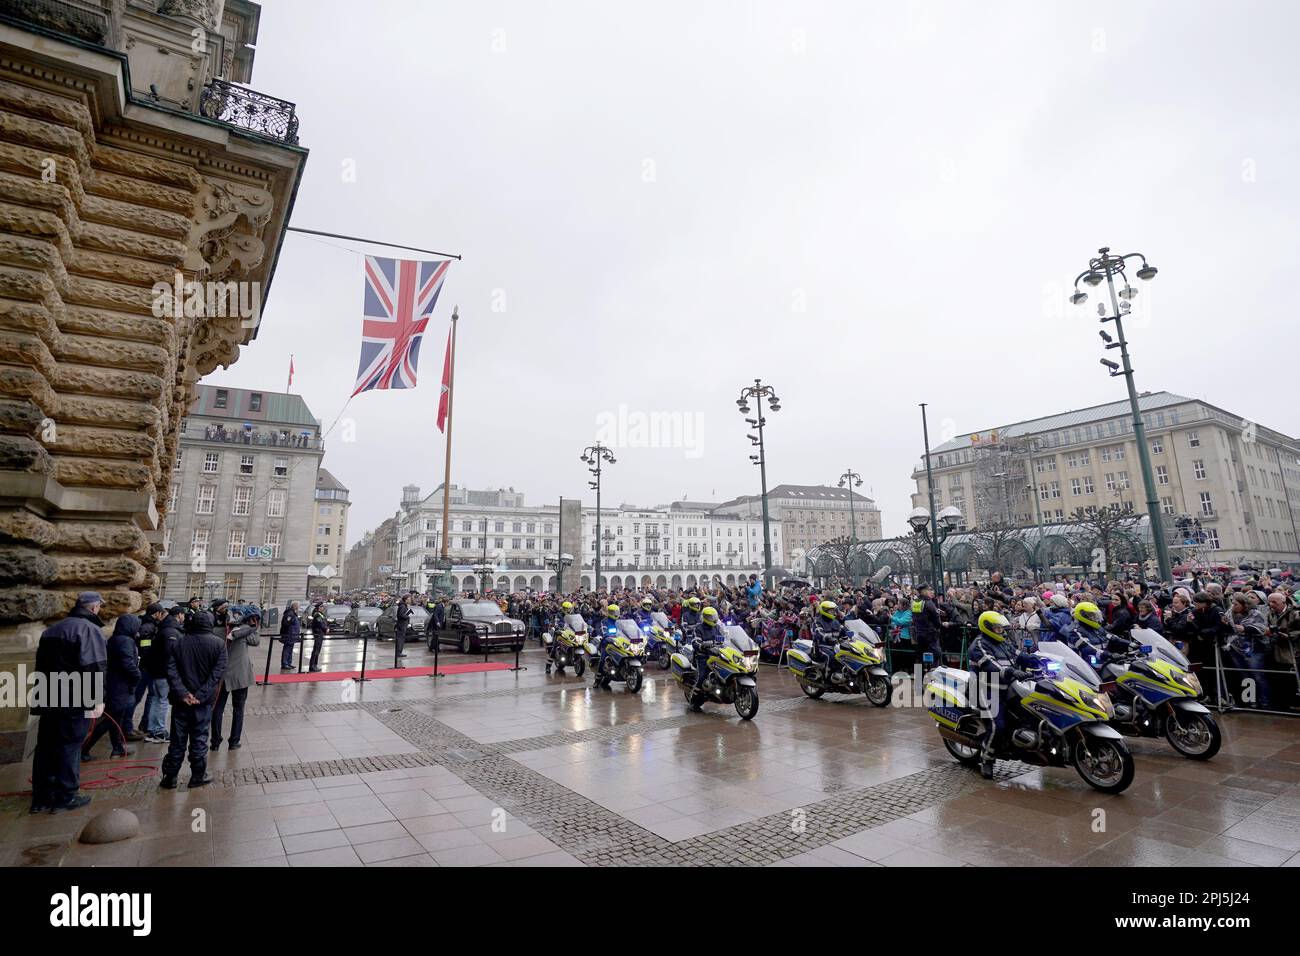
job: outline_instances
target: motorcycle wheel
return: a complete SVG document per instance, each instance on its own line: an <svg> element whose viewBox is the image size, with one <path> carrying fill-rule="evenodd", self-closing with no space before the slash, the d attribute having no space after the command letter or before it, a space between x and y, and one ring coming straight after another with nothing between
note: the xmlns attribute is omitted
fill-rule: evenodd
<svg viewBox="0 0 1300 956"><path fill-rule="evenodd" d="M670 666L671 656L671 652L669 648L665 647L661 649L658 661L659 665L662 670L668 670Z"/></svg>
<svg viewBox="0 0 1300 956"><path fill-rule="evenodd" d="M959 743L946 738L942 738L945 747L953 758L964 766L973 767L980 763L981 753L979 748Z"/></svg>
<svg viewBox="0 0 1300 956"><path fill-rule="evenodd" d="M740 686L735 690L734 704L735 710L742 720L752 720L759 710L759 696L756 688L747 686Z"/></svg>
<svg viewBox="0 0 1300 956"><path fill-rule="evenodd" d="M1209 760L1219 752L1222 741L1220 728L1211 714L1190 713L1180 720L1176 710L1165 721L1165 736L1172 747L1182 756L1196 760Z"/></svg>
<svg viewBox="0 0 1300 956"><path fill-rule="evenodd" d="M1078 774L1088 785L1101 792L1115 794L1127 789L1134 779L1135 765L1132 755L1124 741L1106 738L1092 740L1087 751L1082 740L1075 745L1072 761ZM1094 755L1089 757L1088 750Z"/></svg>
<svg viewBox="0 0 1300 956"><path fill-rule="evenodd" d="M894 688L892 681L887 677L872 677L869 681L864 691L867 700L875 706L884 708L890 704Z"/></svg>
<svg viewBox="0 0 1300 956"><path fill-rule="evenodd" d="M580 678L584 676L586 668L585 661L580 657L573 662L574 675Z"/></svg>
<svg viewBox="0 0 1300 956"><path fill-rule="evenodd" d="M702 699L699 698L691 684L684 687L684 695L689 708L696 713L702 709Z"/></svg>
<svg viewBox="0 0 1300 956"><path fill-rule="evenodd" d="M625 683L625 687L628 692L635 693L639 692L642 686L643 677L642 672L639 668L632 668L627 675Z"/></svg>
<svg viewBox="0 0 1300 956"><path fill-rule="evenodd" d="M800 686L805 695L811 699L819 699L825 694L825 688L804 681L800 681Z"/></svg>

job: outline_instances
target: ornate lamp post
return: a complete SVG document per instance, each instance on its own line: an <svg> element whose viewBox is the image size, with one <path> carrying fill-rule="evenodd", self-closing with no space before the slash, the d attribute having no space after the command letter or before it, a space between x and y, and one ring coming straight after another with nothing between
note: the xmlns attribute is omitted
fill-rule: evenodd
<svg viewBox="0 0 1300 956"><path fill-rule="evenodd" d="M848 492L851 527L849 558L850 579L857 582L852 572L852 561L853 549L856 545L856 525L854 507L854 494L853 489L862 485L861 476L849 468L839 478L838 487L847 488Z"/></svg>
<svg viewBox="0 0 1300 956"><path fill-rule="evenodd" d="M580 459L587 465L595 480L589 483L589 487L596 491L596 549L594 559L594 570L593 591L600 591L600 556L603 543L601 537L601 476L603 463L614 464L616 460L609 448L598 442L584 449Z"/></svg>
<svg viewBox="0 0 1300 956"><path fill-rule="evenodd" d="M936 516L933 511L918 507L912 511L908 519L909 525L930 543L932 570L936 592L941 596L944 592L942 555L941 546L948 536L962 524L963 516L958 508L951 506L942 509Z"/></svg>
<svg viewBox="0 0 1300 956"><path fill-rule="evenodd" d="M1154 278L1158 270L1147 262L1143 254L1111 255L1109 247L1101 247L1096 258L1089 259L1089 268L1077 276L1074 283L1075 291L1069 298L1074 305L1082 305L1087 299L1087 293L1078 288L1080 281L1093 288L1106 281L1114 315L1104 316L1104 306L1099 307L1101 323L1115 322L1116 342L1103 329L1100 333L1107 349L1120 348L1122 366L1104 358L1100 362L1110 370L1111 376L1125 376L1133 423L1133 427L1147 500L1148 516L1160 576L1165 582L1173 579L1167 540L1164 535L1163 524L1144 423L1141 414L1121 316L1129 311L1129 303L1139 292L1128 283L1126 270L1129 260L1140 260L1141 264L1134 274L1143 282ZM1115 276L1124 279L1124 288L1116 292Z"/></svg>
<svg viewBox="0 0 1300 956"><path fill-rule="evenodd" d="M555 556L548 556L545 560L545 566L556 571L556 594L563 594L563 582L564 570L573 564L574 557L566 552Z"/></svg>
<svg viewBox="0 0 1300 956"><path fill-rule="evenodd" d="M747 423L757 428L757 435L749 435L752 444L759 449L758 455L750 455L750 460L760 467L761 496L764 539L764 560L763 579L765 588L772 587L772 560L769 513L766 479L766 461L764 439L764 428L766 421L763 411L763 403L766 398L770 411L780 411L781 404L772 386L763 384L760 379L754 379L754 385L743 388L737 401L738 411L747 416L751 410L749 402L753 398L757 406L756 418L746 418Z"/></svg>

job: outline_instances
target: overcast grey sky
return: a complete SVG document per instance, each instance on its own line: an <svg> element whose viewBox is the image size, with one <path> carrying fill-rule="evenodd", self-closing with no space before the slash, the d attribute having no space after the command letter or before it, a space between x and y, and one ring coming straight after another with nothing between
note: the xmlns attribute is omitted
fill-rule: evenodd
<svg viewBox="0 0 1300 956"><path fill-rule="evenodd" d="M252 87L296 102L309 157L292 224L459 253L425 338L417 390L363 393L346 410L355 432L329 436L325 463L352 491L349 544L395 510L404 483L430 491L442 478L444 445L434 423L450 307L460 305L453 482L523 489L533 505L588 493L580 456L604 411L682 413L699 429L690 447L621 449L604 482L605 503L725 498L759 491L736 393L757 376L776 385L785 407L768 418L769 483L832 483L851 465L883 509L885 533L902 533L922 441L917 402L929 402L932 439L1123 397L1123 385L1101 369L1095 305L1068 306L1069 284L1100 246L1145 252L1161 274L1140 293L1129 330L1139 388L1197 396L1294 436L1300 429L1293 396L1298 199L1296 6L1289 3L1068 3L482 2L265 0ZM328 427L350 394L358 360L363 281L358 253L287 236L257 340L210 383L283 389L291 351L297 368L294 386Z"/></svg>

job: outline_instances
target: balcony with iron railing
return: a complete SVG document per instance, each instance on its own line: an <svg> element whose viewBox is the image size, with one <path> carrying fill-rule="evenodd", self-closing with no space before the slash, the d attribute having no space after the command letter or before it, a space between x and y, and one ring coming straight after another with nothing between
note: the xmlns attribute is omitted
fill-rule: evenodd
<svg viewBox="0 0 1300 956"><path fill-rule="evenodd" d="M163 99L151 85L152 94L134 93L135 100L167 108L182 107L183 112L193 112L206 119L289 145L298 146L299 121L294 103L259 92L220 76L214 76L206 81L195 104ZM55 39L104 48L121 57L126 51L121 47L136 39L123 25L123 12L100 7L94 3L63 0L6 0L0 7L0 21ZM222 70L221 63L212 55L213 72ZM192 25L186 23L183 30L189 34ZM221 48L214 43L211 48L214 54ZM165 46L159 46L162 53L172 52ZM196 61L194 66L207 70Z"/></svg>

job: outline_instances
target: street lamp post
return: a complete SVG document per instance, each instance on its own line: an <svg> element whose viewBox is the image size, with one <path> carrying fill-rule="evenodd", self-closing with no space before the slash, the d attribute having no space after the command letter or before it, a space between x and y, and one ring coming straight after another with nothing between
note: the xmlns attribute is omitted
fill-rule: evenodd
<svg viewBox="0 0 1300 956"><path fill-rule="evenodd" d="M548 556L545 560L546 567L556 570L556 594L563 594L563 582L564 570L573 563L573 556L567 553L562 553L555 556Z"/></svg>
<svg viewBox="0 0 1300 956"><path fill-rule="evenodd" d="M766 479L766 462L764 438L765 417L763 413L763 400L767 399L770 411L780 411L781 404L772 386L763 384L760 379L754 379L754 385L743 388L737 401L738 410L745 415L750 413L749 399L755 399L758 414L752 419L746 419L747 423L756 427L757 435L749 435L752 444L759 449L758 455L750 455L751 461L760 467L761 500L764 537L764 567L763 572L764 588L770 589L772 585L772 557L769 508Z"/></svg>
<svg viewBox="0 0 1300 956"><path fill-rule="evenodd" d="M599 592L600 586L600 556L602 544L601 535L601 476L603 463L614 464L616 460L609 448L598 442L584 449L581 460L589 466L590 473L596 477L588 486L596 491L596 547L594 559L594 570L593 591Z"/></svg>
<svg viewBox="0 0 1300 956"><path fill-rule="evenodd" d="M854 488L862 486L862 480L860 475L849 468L839 478L838 486L848 490L851 530L848 566L850 580L856 584L856 578L852 570L853 551L856 546L856 526L854 506Z"/></svg>
<svg viewBox="0 0 1300 956"><path fill-rule="evenodd" d="M911 512L908 519L909 525L930 544L933 573L936 579L934 586L941 597L944 592L941 544L962 524L963 516L959 509L953 506L942 509L936 516L933 511L918 507Z"/></svg>
<svg viewBox="0 0 1300 956"><path fill-rule="evenodd" d="M941 596L944 592L942 576L942 556L935 502L930 451L928 440L927 403L920 403L923 425L923 434L929 511L929 532L926 536L930 544L933 584ZM913 521L913 528L917 527Z"/></svg>
<svg viewBox="0 0 1300 956"><path fill-rule="evenodd" d="M1106 349L1120 348L1122 366L1103 358L1100 362L1109 369L1111 376L1125 376L1133 422L1133 427L1147 500L1149 525L1155 549L1159 573L1163 581L1172 581L1172 572L1168 544L1165 539L1157 489L1131 365L1122 323L1122 314L1128 311L1130 301L1139 291L1130 285L1125 271L1129 260L1140 259L1142 264L1135 272L1138 279L1149 282L1159 271L1147 262L1143 254L1112 255L1108 247L1101 247L1097 257L1090 259L1088 269L1078 275L1074 283L1075 291L1070 300L1075 306L1087 301L1087 294L1078 287L1081 280L1091 287L1097 287L1103 280L1107 283L1113 311L1113 316L1101 316L1101 323L1115 322L1116 342L1104 330L1100 332ZM1114 280L1117 275L1124 279L1124 288L1117 293Z"/></svg>

